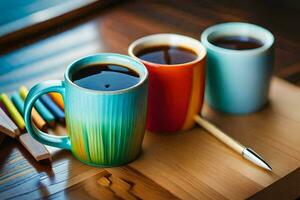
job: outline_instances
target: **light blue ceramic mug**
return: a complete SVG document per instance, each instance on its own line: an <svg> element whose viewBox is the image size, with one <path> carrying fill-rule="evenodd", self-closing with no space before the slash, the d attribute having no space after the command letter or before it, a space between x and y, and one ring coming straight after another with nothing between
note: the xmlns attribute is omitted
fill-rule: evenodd
<svg viewBox="0 0 300 200"><path fill-rule="evenodd" d="M206 87L205 98L209 105L214 108L223 112L235 114L244 114L253 112L262 108L268 102L268 94L274 60L274 38L271 32L259 26L247 23L224 23L209 27L201 34L201 42L207 49L207 58ZM226 49L212 44L212 41L223 36L238 36L254 38L262 43L262 46L258 48L244 50Z"/></svg>
<svg viewBox="0 0 300 200"><path fill-rule="evenodd" d="M71 150L74 156L81 161L89 165L106 167L122 165L132 161L138 156L140 152L145 131L147 106L148 84L148 72L143 64L128 56L118 54L106 53L102 53L85 57L78 60L69 65L64 76L64 81L48 81L40 83L33 87L29 92L25 101L24 116L27 130L35 139L44 144L64 149ZM73 73L86 66L98 63L102 63L114 64L128 67L138 73L140 78L138 83L125 89L109 91L103 91L87 89L79 86L74 83L71 78ZM34 103L40 96L50 92L59 92L63 97L65 104L66 123L68 132L68 136L57 136L49 135L39 130L32 124L31 117L31 113Z"/></svg>

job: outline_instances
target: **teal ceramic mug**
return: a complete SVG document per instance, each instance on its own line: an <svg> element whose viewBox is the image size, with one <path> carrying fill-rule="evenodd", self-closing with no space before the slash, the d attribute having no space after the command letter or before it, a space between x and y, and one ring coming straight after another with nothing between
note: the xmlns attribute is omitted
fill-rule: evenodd
<svg viewBox="0 0 300 200"><path fill-rule="evenodd" d="M123 55L108 53L103 53L85 57L78 60L69 65L64 75L64 81L48 81L37 84L30 90L25 101L24 115L27 130L33 138L44 144L64 149L71 150L74 156L81 161L89 165L106 167L123 165L136 159L140 152L145 130L147 105L148 83L148 72L143 64L127 56ZM138 83L128 88L112 91L102 91L86 89L79 86L72 82L71 77L74 72L82 67L98 63L104 63L115 64L125 66L135 71L139 74L140 79ZM31 122L31 111L36 100L41 96L50 92L59 92L63 97L65 104L66 123L68 134L67 136L55 136L47 134L37 129Z"/></svg>
<svg viewBox="0 0 300 200"><path fill-rule="evenodd" d="M247 23L233 23L235 22L219 24L208 28L201 34L201 41L207 49L207 58L205 99L211 107L227 113L238 114L244 114L253 112L262 108L268 102L268 94L274 60L274 37L269 31L259 26ZM262 47L244 50L229 49L217 46L211 42L217 38L225 37L226 36L238 36L252 38L261 42L261 46Z"/></svg>

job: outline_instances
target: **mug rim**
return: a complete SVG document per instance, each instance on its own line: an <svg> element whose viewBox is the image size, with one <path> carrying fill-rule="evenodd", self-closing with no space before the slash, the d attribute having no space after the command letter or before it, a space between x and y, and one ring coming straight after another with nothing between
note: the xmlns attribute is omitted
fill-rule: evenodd
<svg viewBox="0 0 300 200"><path fill-rule="evenodd" d="M93 54L86 56L82 57L76 60L69 64L64 74L64 77L67 82L71 85L81 90L92 93L99 94L118 94L127 92L131 90L139 87L144 84L148 78L148 71L143 63L137 60L130 57L130 56L114 53L95 53L97 54ZM95 57L100 57L98 58L104 57L108 59L112 58L119 59L119 61L123 60L125 62L132 63L132 65L131 66L125 65L124 66L129 68L135 71L139 74L140 78L139 82L129 87L123 89L117 90L106 91L96 90L85 88L78 85L73 82L70 77L71 70L75 70L74 67L81 62L88 59L92 58ZM113 61L108 61L104 62L100 60L101 61L95 62L91 62L91 63L112 64L119 64ZM85 65L81 65L81 66L77 68L80 68ZM138 69L142 69L142 73L140 70Z"/></svg>
<svg viewBox="0 0 300 200"><path fill-rule="evenodd" d="M275 40L273 35L270 31L263 27L254 24L242 22L229 22L225 23L222 23L211 26L205 29L202 33L200 37L201 42L209 49L211 49L217 52L227 53L240 54L258 54L263 52L267 50L273 46ZM236 50L238 49L230 49L217 46L213 44L209 41L209 37L213 34L217 32L222 33L229 33L233 29L235 28L241 30L246 30L246 29L250 30L254 32L254 30L260 31L261 33L265 35L267 41L262 41L263 45L260 47L252 49ZM261 41L261 38L257 37L254 38L257 39ZM226 30L230 29L230 30L226 32Z"/></svg>
<svg viewBox="0 0 300 200"><path fill-rule="evenodd" d="M179 34L169 33L161 33L157 34L153 34L144 36L139 38L130 44L128 48L128 55L142 62L143 63L150 65L155 65L163 67L179 67L188 65L192 65L204 59L207 53L205 46L198 40L191 37ZM159 40L164 37L166 38L170 38L171 41L173 37L174 38L178 38L182 40L188 40L197 45L198 46L197 50L196 48L192 48L192 51L196 54L197 58L189 62L182 63L178 64L164 64L152 62L141 59L137 57L134 51L138 46L143 44L148 41L155 40ZM172 46L171 42L162 41L160 44L166 44ZM181 42L182 45L177 45L191 49L185 43ZM157 46L155 45L149 45L152 46Z"/></svg>

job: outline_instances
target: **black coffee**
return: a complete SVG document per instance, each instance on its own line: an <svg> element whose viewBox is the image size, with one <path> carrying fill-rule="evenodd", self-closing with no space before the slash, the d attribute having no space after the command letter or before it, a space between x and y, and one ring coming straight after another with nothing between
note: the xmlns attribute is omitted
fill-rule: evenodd
<svg viewBox="0 0 300 200"><path fill-rule="evenodd" d="M246 50L258 48L264 45L263 44L263 43L255 38L243 36L223 36L225 37L221 37L213 39L210 42L216 46L228 49L241 50Z"/></svg>
<svg viewBox="0 0 300 200"><path fill-rule="evenodd" d="M111 91L125 89L137 84L140 79L139 74L135 71L124 66L112 64L91 64L93 65L88 65L74 72L71 78L74 83L79 86L85 88L93 90L104 91Z"/></svg>
<svg viewBox="0 0 300 200"><path fill-rule="evenodd" d="M141 59L147 61L154 63L163 64L180 64L190 62L196 59L197 58L197 54L193 51L189 49L183 47L175 46L171 46L166 45L162 46L155 46L143 49L141 51L137 52L136 56Z"/></svg>

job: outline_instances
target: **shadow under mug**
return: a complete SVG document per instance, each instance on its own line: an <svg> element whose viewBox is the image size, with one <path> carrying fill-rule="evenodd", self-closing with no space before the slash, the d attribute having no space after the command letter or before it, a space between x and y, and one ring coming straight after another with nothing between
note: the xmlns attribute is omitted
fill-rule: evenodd
<svg viewBox="0 0 300 200"><path fill-rule="evenodd" d="M148 82L148 72L144 65L128 56L109 53L102 53L85 57L78 60L69 65L64 75L64 81L48 81L37 84L30 90L25 101L25 117L26 128L33 138L44 144L64 149L71 150L74 156L81 161L89 165L106 167L122 165L132 161L137 158L140 153L145 130L147 106ZM140 81L135 85L121 90L111 91L99 91L83 88L73 83L71 78L74 71L91 64L104 63L115 64L125 66L137 72L140 77ZM31 112L35 102L40 96L50 92L57 92L61 94L65 103L66 125L67 126L68 136L55 136L47 134L39 130L32 124L31 117Z"/></svg>
<svg viewBox="0 0 300 200"><path fill-rule="evenodd" d="M211 107L212 107L223 112L235 114L244 114L253 112L262 108L268 102L268 94L274 61L274 37L269 31L259 26L247 23L241 23L233 22L231 23L224 23L209 27L201 34L201 41L207 49L207 55L205 99ZM262 46L258 48L246 50L238 50L222 48L214 45L211 41L222 36L243 36L253 38L262 42Z"/></svg>
<svg viewBox="0 0 300 200"><path fill-rule="evenodd" d="M206 51L204 46L197 40L186 36L175 34L155 34L153 35L145 36L135 41L129 46L128 53L130 56L140 61L145 65L149 72L149 87L148 108L147 129L154 132L171 132L184 130L188 130L194 126L194 116L200 112L203 103L205 76L205 65ZM179 64L162 64L149 62L138 58L136 55L141 49L162 45L183 47L192 50L197 55L196 59L190 62Z"/></svg>

